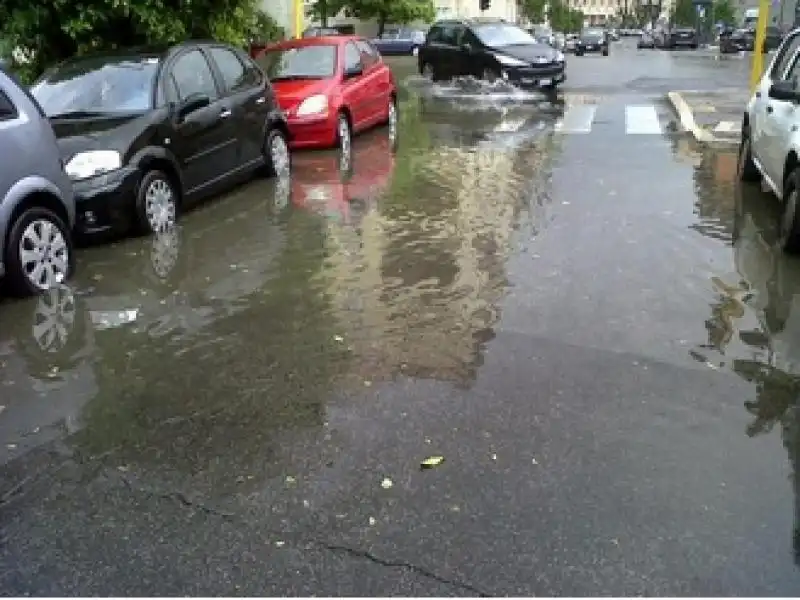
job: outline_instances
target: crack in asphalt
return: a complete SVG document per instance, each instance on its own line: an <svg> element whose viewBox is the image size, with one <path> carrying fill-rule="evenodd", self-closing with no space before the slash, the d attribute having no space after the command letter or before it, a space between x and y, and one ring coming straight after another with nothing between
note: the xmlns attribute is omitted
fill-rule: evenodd
<svg viewBox="0 0 800 600"><path fill-rule="evenodd" d="M304 536L285 531L275 532L269 534L286 537L296 537L300 542L304 541L312 545L331 552L337 552L364 559L381 566L389 568L400 568L408 570L440 583L467 591L478 597L491 597L492 595L481 590L471 584L448 578L438 574L424 567L403 561L395 561L382 558L366 550L362 550L339 544L335 544L316 538L307 538L303 540ZM176 501L183 506L196 509L208 514L231 520L236 518L237 514L214 508L189 498L182 491L174 491L162 492L135 485L128 477L117 474L117 478L121 481L126 489L132 493L139 493L156 498Z"/></svg>
<svg viewBox="0 0 800 600"><path fill-rule="evenodd" d="M356 557L363 558L381 566L392 568L403 568L443 584L459 588L470 592L479 597L491 597L491 595L481 590L470 584L447 578L425 568L414 564L402 561L392 561L381 558L367 551L355 549L347 546L320 542L316 542L324 549L335 552L341 552Z"/></svg>

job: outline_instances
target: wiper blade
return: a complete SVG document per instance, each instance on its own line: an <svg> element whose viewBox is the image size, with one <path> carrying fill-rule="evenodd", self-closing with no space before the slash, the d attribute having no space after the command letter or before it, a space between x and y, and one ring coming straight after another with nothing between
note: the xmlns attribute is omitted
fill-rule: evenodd
<svg viewBox="0 0 800 600"><path fill-rule="evenodd" d="M106 116L109 113L94 111L66 111L68 112L58 113L53 115L49 115L49 118L53 119L72 118L89 118Z"/></svg>

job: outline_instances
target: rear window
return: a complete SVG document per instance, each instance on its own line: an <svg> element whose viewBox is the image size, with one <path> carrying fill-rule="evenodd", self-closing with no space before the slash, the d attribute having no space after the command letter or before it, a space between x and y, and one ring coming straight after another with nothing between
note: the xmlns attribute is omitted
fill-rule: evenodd
<svg viewBox="0 0 800 600"><path fill-rule="evenodd" d="M332 77L336 74L337 56L337 46L330 44L316 44L312 45L275 49L266 51L260 56L256 60L272 81L314 79L323 79Z"/></svg>

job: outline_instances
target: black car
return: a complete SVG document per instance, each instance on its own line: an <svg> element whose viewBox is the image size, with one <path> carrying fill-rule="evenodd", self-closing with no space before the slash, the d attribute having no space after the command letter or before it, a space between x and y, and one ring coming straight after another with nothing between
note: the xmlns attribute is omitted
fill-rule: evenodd
<svg viewBox="0 0 800 600"><path fill-rule="evenodd" d="M609 55L610 40L607 33L604 29L596 28L590 28L582 31L576 43L575 52L575 56L582 56L587 53L594 52L601 53L604 57Z"/></svg>
<svg viewBox="0 0 800 600"><path fill-rule="evenodd" d="M697 49L699 44L697 32L694 28L688 27L678 27L671 30L665 40L664 49L673 49L681 47L686 47L694 49Z"/></svg>
<svg viewBox="0 0 800 600"><path fill-rule="evenodd" d="M51 121L59 143L67 173L75 184L77 216L76 233L82 237L104 234L151 233L171 227L180 212L207 195L237 182L264 165L270 174L289 174L288 128L266 75L243 51L215 42L192 42L160 49L119 50L112 53L72 59L48 71L30 89Z"/></svg>
<svg viewBox="0 0 800 600"><path fill-rule="evenodd" d="M754 44L754 37L748 29L727 29L720 33L719 44L719 51L722 53L735 53L741 51L749 51L753 50Z"/></svg>
<svg viewBox="0 0 800 600"><path fill-rule="evenodd" d="M444 20L436 22L429 31L424 44L419 48L418 63L420 73L434 80L447 79L460 76L473 76L490 81L501 78L524 87L539 87L553 89L566 79L564 54L548 45L539 42L527 32L513 24L500 20L471 19L467 20Z"/></svg>

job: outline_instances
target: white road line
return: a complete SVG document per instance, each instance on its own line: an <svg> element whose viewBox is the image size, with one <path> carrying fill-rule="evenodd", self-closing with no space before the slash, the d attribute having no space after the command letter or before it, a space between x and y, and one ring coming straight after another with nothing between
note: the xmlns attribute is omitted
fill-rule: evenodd
<svg viewBox="0 0 800 600"><path fill-rule="evenodd" d="M625 106L626 134L630 135L657 134L662 134L662 129L655 106L651 105L644 106Z"/></svg>
<svg viewBox="0 0 800 600"><path fill-rule="evenodd" d="M574 133L587 134L591 132L593 120L597 109L597 105L577 105L568 107L563 117L558 120L555 125L555 131L561 133Z"/></svg>
<svg viewBox="0 0 800 600"><path fill-rule="evenodd" d="M714 132L721 133L730 133L735 132L740 130L740 124L734 121L722 121L714 128Z"/></svg>

